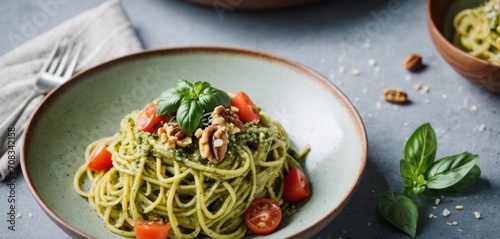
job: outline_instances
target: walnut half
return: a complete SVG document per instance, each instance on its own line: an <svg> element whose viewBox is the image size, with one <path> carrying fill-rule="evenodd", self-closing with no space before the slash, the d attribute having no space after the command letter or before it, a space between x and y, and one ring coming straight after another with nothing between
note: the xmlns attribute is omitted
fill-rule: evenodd
<svg viewBox="0 0 500 239"><path fill-rule="evenodd" d="M228 134L226 128L227 127L222 126L212 125L204 129L200 139L199 138L199 143L200 153L203 158L205 158L214 163L219 163L224 159L227 149L228 138Z"/></svg>

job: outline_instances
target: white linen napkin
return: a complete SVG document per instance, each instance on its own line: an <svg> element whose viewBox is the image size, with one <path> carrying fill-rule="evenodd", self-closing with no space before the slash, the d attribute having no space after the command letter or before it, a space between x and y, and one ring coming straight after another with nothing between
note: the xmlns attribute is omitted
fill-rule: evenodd
<svg viewBox="0 0 500 239"><path fill-rule="evenodd" d="M82 43L83 46L75 72L81 71L105 61L141 50L142 46L121 5L119 0L110 0L92 9L86 11L64 22L52 29L26 42L0 57L0 123L4 121L13 110L25 99L29 96L31 90L34 86L38 71L46 60L50 51L61 37L67 38L71 41ZM28 106L18 122L14 127L15 131L15 144L10 143L5 145L0 141L0 148L4 149L8 145L14 145L14 150L10 149L10 153L2 154L0 160L0 181L8 177L10 172L14 170L11 175L15 175L15 170L19 162L22 136L28 120L33 111L43 97L41 96L32 101Z"/></svg>

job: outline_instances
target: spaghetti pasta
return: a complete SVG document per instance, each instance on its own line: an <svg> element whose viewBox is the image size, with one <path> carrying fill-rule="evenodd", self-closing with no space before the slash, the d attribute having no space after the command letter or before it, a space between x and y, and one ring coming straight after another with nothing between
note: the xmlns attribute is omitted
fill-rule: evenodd
<svg viewBox="0 0 500 239"><path fill-rule="evenodd" d="M242 132L229 135L225 159L217 164L206 160L201 156L197 139L187 147L168 148L161 140L159 134L139 131L136 127L138 112L132 112L124 117L120 124L120 129L115 135L92 142L85 151L86 162L79 168L74 177L74 187L77 193L86 198L104 223L105 227L117 234L127 237L134 237L134 223L144 221L159 221L171 224L172 230L169 236L179 238L194 238L202 235L214 238L241 238L248 232L242 216L254 199L266 197L278 202L284 211L294 212L294 205L282 199L284 175L292 168L299 165L297 161L307 153L308 148L299 153L292 147L286 132L280 124L272 120L264 113L260 112L260 122L256 124L244 123ZM113 167L105 172L98 172L88 169L87 165L94 148L101 143L106 144L108 151L112 153ZM90 186L86 188L84 182L90 182Z"/></svg>
<svg viewBox="0 0 500 239"><path fill-rule="evenodd" d="M463 10L456 15L453 22L455 32L452 43L471 55L495 64L500 64L500 21L499 17L500 9L500 0L491 0L475 8Z"/></svg>

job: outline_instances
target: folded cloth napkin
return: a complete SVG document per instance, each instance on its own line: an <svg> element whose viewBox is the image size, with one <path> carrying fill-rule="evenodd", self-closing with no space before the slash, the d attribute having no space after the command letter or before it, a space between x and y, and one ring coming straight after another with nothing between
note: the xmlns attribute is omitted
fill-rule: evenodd
<svg viewBox="0 0 500 239"><path fill-rule="evenodd" d="M39 70L47 58L50 51L60 38L67 38L71 41L82 43L83 46L75 72L81 71L105 61L141 50L142 46L118 0L110 0L98 6L68 20L48 31L26 42L0 57L0 108L0 122L4 121L8 116L22 101L28 97L33 88ZM32 101L28 106L18 122L14 127L16 137L14 150L10 148L11 152L1 155L0 162L0 180L6 179L13 170L11 175L15 175L15 168L19 163L22 136L28 120L43 96L39 96ZM6 149L7 145L0 141L0 148ZM10 155L14 155L15 159Z"/></svg>

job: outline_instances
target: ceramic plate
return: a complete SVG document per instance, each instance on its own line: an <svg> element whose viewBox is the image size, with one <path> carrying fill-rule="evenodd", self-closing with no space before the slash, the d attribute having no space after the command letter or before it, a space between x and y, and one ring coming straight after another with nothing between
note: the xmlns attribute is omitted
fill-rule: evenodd
<svg viewBox="0 0 500 239"><path fill-rule="evenodd" d="M207 81L217 88L230 92L244 91L269 115L283 124L295 146L301 148L309 144L312 149L305 162L304 167L312 186L312 194L308 202L294 215L283 222L278 231L263 238L310 237L330 223L346 204L353 193L365 167L367 152L367 139L363 123L356 110L340 90L319 74L299 64L274 56L248 50L228 48L195 47L152 50L123 57L103 64L81 73L49 94L35 112L27 129L21 162L24 175L32 193L47 214L66 232L75 237L119 238L104 227L103 223L87 202L74 191L72 184L74 174L84 161L84 149L91 141L114 134L119 128L119 122L126 113L140 109L166 89L172 87L177 79L186 79L192 81Z"/></svg>

